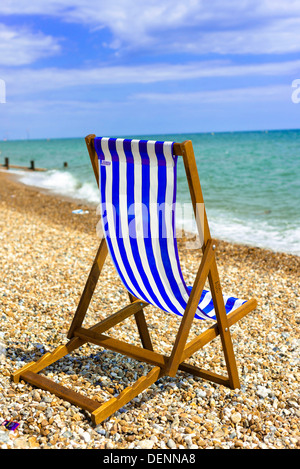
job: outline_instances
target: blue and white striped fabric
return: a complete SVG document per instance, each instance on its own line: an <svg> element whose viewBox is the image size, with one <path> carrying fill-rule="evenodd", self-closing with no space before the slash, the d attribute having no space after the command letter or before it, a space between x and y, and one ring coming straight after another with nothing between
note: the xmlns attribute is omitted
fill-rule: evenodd
<svg viewBox="0 0 300 469"><path fill-rule="evenodd" d="M136 297L164 310L182 316L188 301L191 287L186 286L180 267L175 231L176 174L177 157L173 155L173 143L153 141L105 138L96 138L94 144L99 160L99 183L101 198L101 209L102 225L111 257L118 273L126 289ZM214 307L210 291L204 289L195 316L199 319L216 319ZM227 314L245 302L236 298L224 296L225 307Z"/></svg>

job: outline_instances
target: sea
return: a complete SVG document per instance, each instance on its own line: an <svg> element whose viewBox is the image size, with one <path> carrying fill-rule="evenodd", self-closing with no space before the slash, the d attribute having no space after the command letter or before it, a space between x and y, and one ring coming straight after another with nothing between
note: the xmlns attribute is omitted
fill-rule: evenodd
<svg viewBox="0 0 300 469"><path fill-rule="evenodd" d="M152 140L181 142L185 140L192 140L211 233L214 238L232 242L270 249L276 252L283 252L300 255L300 130L268 130L264 131L194 133L159 135L133 135L121 137ZM99 202L99 192L96 184L84 138L21 140L15 141L9 140L0 142L0 163L4 164L5 157L9 158L10 164L28 167L33 159L36 167L48 169L43 172L31 172L15 169L9 169L18 174L21 182L30 186L36 186L72 198L86 202L96 207ZM193 233L196 229L183 163L179 157L177 175L177 202L179 208L176 221L178 227Z"/></svg>

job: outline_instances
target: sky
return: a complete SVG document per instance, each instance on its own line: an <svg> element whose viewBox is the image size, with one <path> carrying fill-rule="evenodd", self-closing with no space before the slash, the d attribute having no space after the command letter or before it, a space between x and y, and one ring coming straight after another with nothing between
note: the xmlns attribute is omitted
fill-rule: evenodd
<svg viewBox="0 0 300 469"><path fill-rule="evenodd" d="M243 131L300 128L300 0L108 0L0 0L0 139L20 139L80 137L93 133L102 136L127 136L203 132Z"/></svg>

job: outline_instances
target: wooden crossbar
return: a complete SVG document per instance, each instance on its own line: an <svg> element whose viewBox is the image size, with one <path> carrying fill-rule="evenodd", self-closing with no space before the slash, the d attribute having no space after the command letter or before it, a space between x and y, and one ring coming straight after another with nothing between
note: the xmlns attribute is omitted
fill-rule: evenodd
<svg viewBox="0 0 300 469"><path fill-rule="evenodd" d="M117 410L122 407L147 388L158 380L162 373L161 367L155 367L145 376L143 376L137 380L133 386L130 386L123 390L118 396L111 399L104 404L93 412L91 416L94 423L99 423L108 417Z"/></svg>
<svg viewBox="0 0 300 469"><path fill-rule="evenodd" d="M76 336L83 340L103 347L116 352L121 353L139 361L144 361L150 364L155 365L162 367L166 366L167 359L159 353L139 347L133 344L129 344L125 342L118 339L113 338L103 334L99 334L94 332L89 329L80 328L75 332Z"/></svg>
<svg viewBox="0 0 300 469"><path fill-rule="evenodd" d="M50 392L63 399L77 406L90 412L94 411L102 404L93 399L88 398L80 393L78 393L49 379L44 376L38 374L31 371L26 371L22 374L22 378L29 383L37 387L45 390Z"/></svg>

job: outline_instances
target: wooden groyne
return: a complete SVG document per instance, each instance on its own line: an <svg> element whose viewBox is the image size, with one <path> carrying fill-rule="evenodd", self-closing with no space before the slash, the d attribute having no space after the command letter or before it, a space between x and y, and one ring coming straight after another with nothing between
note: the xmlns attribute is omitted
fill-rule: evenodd
<svg viewBox="0 0 300 469"><path fill-rule="evenodd" d="M4 160L4 164L0 165L3 167L7 169L8 171L10 168L14 169L18 169L32 171L47 171L47 169L45 168L39 168L35 167L35 161L33 160L30 161L30 165L28 167L26 166L16 165L10 164L9 158L5 156ZM64 161L63 166L64 168L68 167L68 163Z"/></svg>

